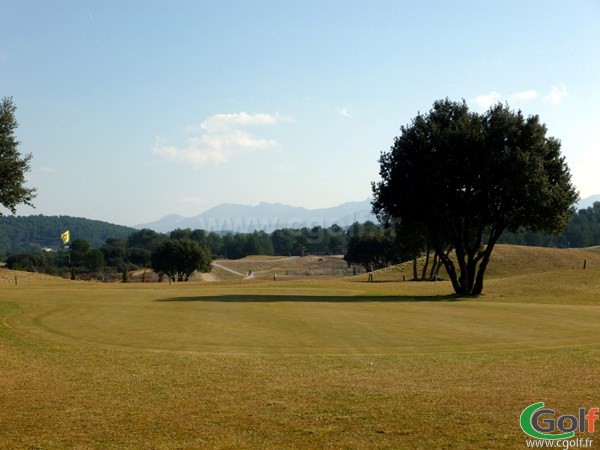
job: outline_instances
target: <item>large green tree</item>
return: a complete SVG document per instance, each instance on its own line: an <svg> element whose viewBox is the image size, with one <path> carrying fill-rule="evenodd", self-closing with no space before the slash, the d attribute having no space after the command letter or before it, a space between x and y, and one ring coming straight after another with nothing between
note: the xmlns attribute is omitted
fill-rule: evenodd
<svg viewBox="0 0 600 450"><path fill-rule="evenodd" d="M187 281L190 275L195 271L206 272L210 272L212 259L208 249L189 239L174 239L166 241L157 248L151 255L151 266L154 271L160 275L166 275L173 281Z"/></svg>
<svg viewBox="0 0 600 450"><path fill-rule="evenodd" d="M32 201L35 196L35 189L25 187L25 173L30 170L30 165L31 155L21 155L18 150L19 142L16 138L15 131L18 125L15 115L16 107L11 98L4 97L0 103L0 204L7 208L14 214L16 213L16 206L21 203L32 206Z"/></svg>
<svg viewBox="0 0 600 450"><path fill-rule="evenodd" d="M482 292L484 276L494 246L504 230L516 231L520 228L536 231L561 232L574 210L572 206L578 197L558 140L546 135L547 129L537 116L524 117L522 113L510 110L508 105L496 104L483 114L470 111L465 102L454 102L447 99L436 101L428 114L418 114L409 125L402 127L390 150L380 155L380 181L373 183L373 211L381 217L404 222L422 229L426 238L444 264L456 293L462 295L478 295ZM455 249L455 260L445 250L449 244Z"/></svg>

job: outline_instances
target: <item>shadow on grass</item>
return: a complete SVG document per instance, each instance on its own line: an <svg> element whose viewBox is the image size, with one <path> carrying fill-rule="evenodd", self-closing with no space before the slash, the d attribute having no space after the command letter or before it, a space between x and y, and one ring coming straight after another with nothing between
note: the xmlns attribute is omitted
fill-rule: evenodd
<svg viewBox="0 0 600 450"><path fill-rule="evenodd" d="M276 294L268 295L242 294L238 295L200 296L180 297L176 297L154 300L158 302L213 302L236 303L259 303L288 302L341 303L382 302L450 302L459 301L465 299L454 294L442 295L412 296L408 295L386 296L331 296L285 295Z"/></svg>

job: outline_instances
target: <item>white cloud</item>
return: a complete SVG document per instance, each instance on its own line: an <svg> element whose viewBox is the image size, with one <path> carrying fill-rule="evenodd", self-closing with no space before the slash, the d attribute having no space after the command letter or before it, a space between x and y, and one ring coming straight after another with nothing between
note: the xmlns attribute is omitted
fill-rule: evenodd
<svg viewBox="0 0 600 450"><path fill-rule="evenodd" d="M497 91L493 91L488 94L481 95L475 98L475 102L481 109L486 110L491 106L497 103L502 97Z"/></svg>
<svg viewBox="0 0 600 450"><path fill-rule="evenodd" d="M514 105L536 100L541 97L536 89L527 89L529 90L520 91L509 94L505 101L512 107ZM490 93L481 95L475 98L475 103L481 110L485 110L497 103L504 101L504 97L496 91L491 91ZM567 94L566 86L563 84L553 86L550 93L544 97L544 100L551 103L559 103Z"/></svg>
<svg viewBox="0 0 600 450"><path fill-rule="evenodd" d="M546 101L553 104L557 104L561 103L564 98L569 94L567 90L566 85L561 83L562 84L552 86L550 93L545 96L544 99Z"/></svg>
<svg viewBox="0 0 600 450"><path fill-rule="evenodd" d="M217 165L228 162L231 158L241 154L275 148L278 144L275 140L260 138L238 128L253 125L272 125L277 123L282 119L278 116L267 114L249 114L243 112L230 114L217 114L210 117L201 123L199 127L188 129L200 134L188 139L184 147L167 146L157 137L153 152L169 161L192 164L196 168L211 164Z"/></svg>
<svg viewBox="0 0 600 450"><path fill-rule="evenodd" d="M352 118L349 108L343 107L336 107L336 110L339 115L343 117L350 118Z"/></svg>
<svg viewBox="0 0 600 450"><path fill-rule="evenodd" d="M235 149L251 151L271 148L276 146L277 142L271 139L263 139L257 138L241 130L234 129L225 133L213 134L205 134L201 136L200 140L207 148L216 149Z"/></svg>
<svg viewBox="0 0 600 450"><path fill-rule="evenodd" d="M257 125L274 125L281 119L277 116L268 114L258 113L249 114L245 112L239 112L241 113L218 114L214 115L203 121L200 125L200 129L204 130L208 132L214 132L234 128L238 126Z"/></svg>
<svg viewBox="0 0 600 450"><path fill-rule="evenodd" d="M521 103L533 100L537 98L538 94L536 90L532 89L526 91L516 92L509 95L508 100L509 105L516 103Z"/></svg>

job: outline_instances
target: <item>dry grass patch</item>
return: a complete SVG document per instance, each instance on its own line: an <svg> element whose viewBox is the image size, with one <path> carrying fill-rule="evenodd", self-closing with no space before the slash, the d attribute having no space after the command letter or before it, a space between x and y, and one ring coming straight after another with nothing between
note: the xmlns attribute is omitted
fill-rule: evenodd
<svg viewBox="0 0 600 450"><path fill-rule="evenodd" d="M30 286L34 285L45 286L68 285L69 280L58 277L42 274L22 271L18 271L0 268L0 286L13 286L17 285L26 286Z"/></svg>
<svg viewBox="0 0 600 450"><path fill-rule="evenodd" d="M226 267L242 273L252 272L256 277L261 278L270 279L275 273L279 277L320 276L340 276L352 274L352 271L341 257L331 256L279 257L271 257L251 256L237 260L217 260L216 262Z"/></svg>

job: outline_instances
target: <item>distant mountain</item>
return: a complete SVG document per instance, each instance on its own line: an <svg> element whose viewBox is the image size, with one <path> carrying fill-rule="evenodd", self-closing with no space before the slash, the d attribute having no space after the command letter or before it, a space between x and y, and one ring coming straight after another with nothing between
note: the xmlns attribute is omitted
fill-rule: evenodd
<svg viewBox="0 0 600 450"><path fill-rule="evenodd" d="M355 222L376 221L375 217L371 213L371 204L369 199L361 202L349 202L334 207L318 209L310 209L277 203L262 202L255 206L239 204L222 204L214 207L196 216L187 218L179 215L168 215L159 220L154 222L137 225L136 228L147 228L160 232L168 232L178 228L203 229L207 231L214 231L251 232L255 230L261 230L269 232L282 228L296 228L320 226L327 227L337 224L343 227L348 226Z"/></svg>
<svg viewBox="0 0 600 450"><path fill-rule="evenodd" d="M85 239L94 247L99 247L110 237L123 238L124 240L137 229L96 220L67 216L55 216L33 215L31 216L0 216L0 256L5 254L35 250L46 247L55 249L63 246L59 236L66 230L70 230L72 240L79 238Z"/></svg>
<svg viewBox="0 0 600 450"><path fill-rule="evenodd" d="M600 202L600 194L596 195L593 195L585 198L579 201L576 207L577 210L581 209L585 209L592 206L594 202Z"/></svg>

